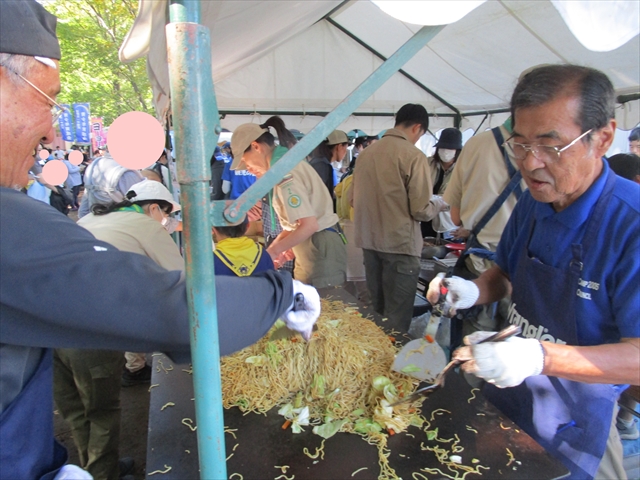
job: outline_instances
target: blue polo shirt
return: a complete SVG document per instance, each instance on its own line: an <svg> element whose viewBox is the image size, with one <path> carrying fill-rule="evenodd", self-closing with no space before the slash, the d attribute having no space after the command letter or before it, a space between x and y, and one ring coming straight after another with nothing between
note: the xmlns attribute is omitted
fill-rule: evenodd
<svg viewBox="0 0 640 480"><path fill-rule="evenodd" d="M576 285L577 331L580 345L594 345L617 342L621 337L640 338L640 185L617 176L611 199L591 251L583 251L583 268L579 285ZM512 278L516 270L521 248L528 248L528 255L549 266L566 269L572 259L572 243L581 244L591 215L597 201L602 194L607 176L611 171L605 160L602 174L581 197L561 212L555 212L551 205L535 201L528 190L521 196L503 233L497 251L496 261L499 267ZM535 223L531 239L527 238L532 217ZM514 285L514 288L526 288L526 285Z"/></svg>
<svg viewBox="0 0 640 480"><path fill-rule="evenodd" d="M225 164L222 179L231 182L231 188L229 198L233 200L238 198L252 185L256 182L256 176L245 170L231 170L231 161Z"/></svg>

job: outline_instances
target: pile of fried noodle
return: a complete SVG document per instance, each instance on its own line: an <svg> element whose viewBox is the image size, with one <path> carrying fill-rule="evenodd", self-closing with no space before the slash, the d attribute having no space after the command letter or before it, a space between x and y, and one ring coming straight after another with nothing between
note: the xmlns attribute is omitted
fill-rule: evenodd
<svg viewBox="0 0 640 480"><path fill-rule="evenodd" d="M370 320L362 318L355 307L350 307L342 302L322 300L322 312L311 340L307 344L299 336L273 341L269 341L270 333L257 343L235 354L222 359L222 388L225 408L238 407L245 412L265 413L276 406L309 407L309 425L320 425L341 420L339 431L359 434L378 447L382 479L398 478L388 462L387 435L404 431L411 425L421 426L422 418L416 404L407 403L391 408L388 404L413 392L418 382L405 375L390 371L397 349L390 337Z"/></svg>

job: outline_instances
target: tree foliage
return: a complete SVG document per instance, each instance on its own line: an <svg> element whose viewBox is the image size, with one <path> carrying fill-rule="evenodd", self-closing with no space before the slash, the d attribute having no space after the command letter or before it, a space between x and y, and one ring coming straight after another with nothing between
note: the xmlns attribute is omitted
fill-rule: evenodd
<svg viewBox="0 0 640 480"><path fill-rule="evenodd" d="M57 30L62 50L61 71L61 79L62 89L58 99L62 103L91 102L91 115L103 117L105 125L110 125L115 118L124 113L131 111L143 111L154 115L151 87L147 76L145 59L139 59L133 63L123 64L118 60L118 51L136 16L138 0L54 0L46 3L46 8L59 18Z"/></svg>

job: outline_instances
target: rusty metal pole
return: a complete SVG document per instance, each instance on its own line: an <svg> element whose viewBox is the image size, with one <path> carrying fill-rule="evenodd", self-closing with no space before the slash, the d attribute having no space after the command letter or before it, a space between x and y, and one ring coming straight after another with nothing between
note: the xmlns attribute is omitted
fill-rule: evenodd
<svg viewBox="0 0 640 480"><path fill-rule="evenodd" d="M212 78L209 30L200 24L200 0L170 0L170 22L166 27L167 47L171 85L171 100L175 139L177 175L181 188L181 200L184 223L186 277L189 314L200 472L202 479L227 479L221 385L217 312L210 215L211 209L209 186L211 174L209 164L220 131L219 120Z"/></svg>

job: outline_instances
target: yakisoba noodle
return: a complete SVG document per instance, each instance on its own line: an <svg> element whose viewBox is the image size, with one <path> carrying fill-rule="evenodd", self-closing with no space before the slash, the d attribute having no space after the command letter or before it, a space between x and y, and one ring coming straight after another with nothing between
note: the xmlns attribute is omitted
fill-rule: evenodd
<svg viewBox="0 0 640 480"><path fill-rule="evenodd" d="M373 379L382 376L389 378L399 394L407 395L415 390L414 380L390 370L397 350L386 333L370 320L365 319L341 302L322 300L322 314L317 323L318 328L310 342L285 340L269 341L269 334L255 344L233 355L225 357L221 361L224 408L237 406L244 412L265 413L276 406L298 401L309 408L311 424L320 424L327 414L336 420L350 419L340 430L354 433L355 419L362 417L375 419L374 411L384 397L371 387ZM370 432L364 435L369 443L377 445L380 454L381 478L398 478L388 463L387 433ZM396 433L404 431L417 412L415 405L408 403L393 407L393 417Z"/></svg>
<svg viewBox="0 0 640 480"><path fill-rule="evenodd" d="M386 401L379 391L371 386L375 377L388 377L399 397L411 394L417 388L412 378L390 371L397 350L387 335L371 321L363 318L352 308L343 303L322 300L322 314L318 321L318 329L309 343L286 339L269 342L269 334L255 345L222 359L222 383L224 408L237 406L244 412L266 413L274 407L294 402L309 408L311 425L320 425L325 415L337 420L348 419L339 431L361 434L367 442L378 447L381 480L398 478L388 461L387 439L389 434L403 432L413 422L420 426L434 446L422 446L423 450L432 452L438 461L456 476L445 473L438 469L422 469L423 473L436 474L462 480L469 474L481 475L482 465L471 467L452 462L449 455L463 451L458 435L451 439L439 438L436 430L431 430L431 422L450 411L443 409L434 410L429 421L421 416L416 402L393 406L392 416L381 416L381 404ZM360 419L368 419L387 427L386 431L356 431L356 422ZM324 440L313 454L306 449L305 454L311 458L324 458ZM422 473L415 473L413 478L424 477Z"/></svg>

